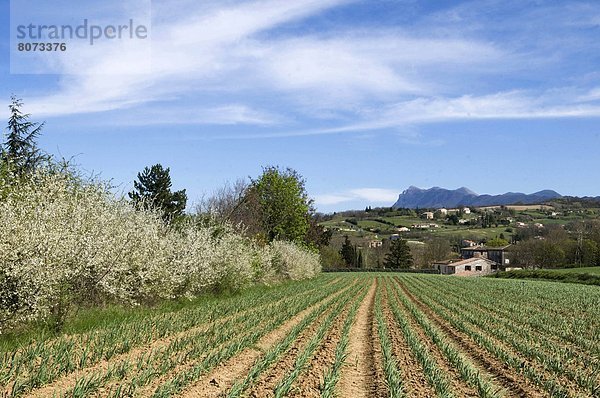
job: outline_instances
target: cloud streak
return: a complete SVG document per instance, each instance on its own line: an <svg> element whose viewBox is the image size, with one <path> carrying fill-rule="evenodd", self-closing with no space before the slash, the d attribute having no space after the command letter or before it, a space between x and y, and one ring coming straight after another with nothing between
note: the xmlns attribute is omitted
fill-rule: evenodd
<svg viewBox="0 0 600 398"><path fill-rule="evenodd" d="M395 202L398 196L398 192L395 190L380 188L357 188L339 193L335 193L316 195L315 198L315 203L319 206L329 206L354 201L365 201L369 203L380 204L389 204Z"/></svg>
<svg viewBox="0 0 600 398"><path fill-rule="evenodd" d="M29 110L41 118L88 114L91 122L106 123L103 113L110 112L114 122L134 126L172 123L194 125L245 125L259 128L240 135L223 134L215 139L247 139L300 136L393 130L430 123L491 119L535 119L600 117L599 89L572 82L572 88L564 84L558 88L546 83L535 86L506 82L507 75L530 80L538 71L556 67L533 48L518 41L496 41L487 36L484 28L487 14L471 3L425 18L412 29L400 26L372 26L356 30L346 24L336 24L322 32L284 29L341 6L353 5L353 0L301 0L293 2L270 0L210 2L177 1L174 5L157 3L153 15L151 68L143 73L125 74L119 73L146 55L143 49L94 46L63 65L64 72L54 93L41 92L37 97L25 99ZM576 15L591 13L588 6L547 8L554 19L565 18L558 26L563 30L578 28ZM508 22L492 29L505 29L507 37L519 36L514 23ZM551 54L553 62L568 59L569 49L565 47L559 55ZM502 9L502 2L488 1L487 6ZM586 28L595 22L595 17L584 18ZM547 46L540 35L539 47L546 52ZM87 70L88 74L78 74L78 70Z"/></svg>

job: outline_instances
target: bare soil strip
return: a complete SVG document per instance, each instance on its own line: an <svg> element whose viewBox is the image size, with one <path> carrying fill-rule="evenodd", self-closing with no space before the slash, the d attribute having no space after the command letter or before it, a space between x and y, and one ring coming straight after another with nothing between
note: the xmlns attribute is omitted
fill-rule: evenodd
<svg viewBox="0 0 600 398"><path fill-rule="evenodd" d="M325 302L331 301L342 293L344 289L309 307L299 313L279 327L261 338L254 347L243 350L240 354L233 357L218 366L195 384L184 391L181 396L185 398L211 398L221 396L233 386L236 380L243 377L250 370L253 365L263 354L263 353L283 340L291 330L316 308Z"/></svg>
<svg viewBox="0 0 600 398"><path fill-rule="evenodd" d="M369 314L370 320L369 339L372 345L373 361L373 370L370 388L369 397L387 397L390 395L383 365L383 353L381 347L381 341L379 337L374 310L374 303ZM376 281L376 290L379 289L379 278Z"/></svg>
<svg viewBox="0 0 600 398"><path fill-rule="evenodd" d="M595 356L579 347L574 343L561 339L550 333L538 330L524 323L519 323L519 328L527 333L532 333L538 335L540 340L546 341L546 347L560 346L569 351L572 356L573 361L565 365L570 369L574 371L587 368L589 363L598 360ZM491 317L500 320L498 321L509 325L516 322L514 318L510 317L508 311L504 309L491 308L475 302L471 302L468 304L479 312L487 314ZM425 283L426 288L434 289L441 294L447 294L459 298L460 294L450 291L444 291L434 284ZM550 349L539 346L536 348L548 354L553 354Z"/></svg>
<svg viewBox="0 0 600 398"><path fill-rule="evenodd" d="M372 331L376 284L374 281L366 296L358 310L356 316L354 323L350 330L348 345L348 355L345 366L342 369L337 388L340 397L369 398L372 390L371 386L375 378L376 369L375 371Z"/></svg>
<svg viewBox="0 0 600 398"><path fill-rule="evenodd" d="M451 384L453 390L461 397L478 397L478 394L475 389L466 384L466 383L461 377L460 372L449 363L443 354L431 339L427 335L409 311L397 297L398 293L394 290L393 297L389 299L395 300L404 317L409 323L413 331L419 336L421 343L425 345L436 361L439 367L447 376Z"/></svg>
<svg viewBox="0 0 600 398"><path fill-rule="evenodd" d="M470 359L473 364L480 368L484 369L495 377L493 379L505 388L508 396L517 398L526 397L545 397L548 395L538 390L527 381L523 376L516 373L512 368L500 361L478 345L467 335L457 330L440 317L430 308L418 299L404 286L402 281L398 280L398 284L406 296L418 306L448 337L452 339L457 346L461 348L466 357Z"/></svg>
<svg viewBox="0 0 600 398"><path fill-rule="evenodd" d="M397 361L398 367L403 383L403 389L408 397L423 398L432 397L436 396L435 391L430 385L422 367L418 360L413 353L393 315L388 301L390 299L384 289L382 297L382 308L384 317L387 324L393 353Z"/></svg>
<svg viewBox="0 0 600 398"><path fill-rule="evenodd" d="M29 398L45 398L59 392L64 392L74 387L78 379L94 373L102 373L107 371L111 365L128 360L132 362L141 356L157 350L163 349L177 339L184 338L193 334L201 333L207 331L213 324L222 324L235 317L256 309L256 307L239 312L227 315L212 322L199 325L194 327L151 342L110 358L109 360L103 360L91 366L77 370L62 377L52 382L32 391L24 397ZM260 306L275 304L287 298L283 298L273 303L266 303ZM301 295L309 293L312 289L298 294ZM340 279L335 278L329 285ZM123 383L117 381L117 385ZM108 386L101 390L106 390ZM179 372L182 368L178 367Z"/></svg>
<svg viewBox="0 0 600 398"><path fill-rule="evenodd" d="M348 306L344 311L338 315L324 339L313 355L310 362L302 373L293 384L288 396L292 398L317 398L321 395L319 386L323 384L325 371L332 366L335 360L335 351L340 338L344 322L349 314L350 302Z"/></svg>
<svg viewBox="0 0 600 398"><path fill-rule="evenodd" d="M464 321L476 332L486 336L495 346L499 347L513 356L517 358L522 362L522 366L526 366L534 369L538 374L543 375L546 380L552 380L563 387L568 389L574 396L583 392L581 387L577 385L576 381L571 379L564 374L546 367L538 360L532 360L520 352L508 342L503 341L496 337L493 333L489 333L480 326L465 319ZM537 352L543 352L541 350Z"/></svg>
<svg viewBox="0 0 600 398"><path fill-rule="evenodd" d="M192 397L201 396L194 393L198 390L200 395L207 391L211 396L218 396L232 387L236 379L244 375L252 366L255 360L261 357L266 350L272 345L276 344L286 336L305 316L324 303L331 301L356 283L356 281L337 292L325 298L297 314L292 319L285 322L283 326L269 333L261 338L255 347L249 347L238 354L218 365L216 369L221 369L222 374L218 373L214 370L211 371L197 382L187 387L182 394L188 394ZM156 389L179 373L188 370L194 366L197 361L190 361L182 364L156 379L139 391L135 396L146 397L151 397ZM206 390L202 390L204 386L209 386ZM215 378L220 377L221 383ZM290 322L295 321L294 325ZM238 361L235 360L239 356ZM249 366L246 362L250 362Z"/></svg>
<svg viewBox="0 0 600 398"><path fill-rule="evenodd" d="M273 365L262 375L257 380L247 394L247 396L255 398L273 397L275 387L280 380L293 369L296 359L301 353L304 348L317 331L322 322L332 309L328 309L323 313L300 334L288 351Z"/></svg>

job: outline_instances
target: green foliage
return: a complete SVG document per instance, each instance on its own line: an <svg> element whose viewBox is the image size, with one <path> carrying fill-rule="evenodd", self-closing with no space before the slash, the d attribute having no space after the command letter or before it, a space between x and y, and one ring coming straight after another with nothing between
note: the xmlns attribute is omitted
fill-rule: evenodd
<svg viewBox="0 0 600 398"><path fill-rule="evenodd" d="M309 198L305 189L305 180L294 170L289 168L282 170L277 167L270 166L263 169L263 173L257 180L253 180L248 195L256 195L258 202L258 211L264 233L268 241L281 240L300 242L304 241L309 227L309 218L312 212L312 202Z"/></svg>
<svg viewBox="0 0 600 398"><path fill-rule="evenodd" d="M497 237L486 242L486 246L493 247L503 247L508 245L509 243L508 241L500 237Z"/></svg>
<svg viewBox="0 0 600 398"><path fill-rule="evenodd" d="M490 275L490 277L512 279L535 279L571 283L577 283L600 286L600 275L590 273L564 272L564 273L553 270L512 270L514 271L501 272Z"/></svg>
<svg viewBox="0 0 600 398"><path fill-rule="evenodd" d="M363 258L362 253L356 246L352 244L348 237L349 236L345 236L345 240L341 248L339 253L344 262L348 267L359 268L363 267Z"/></svg>
<svg viewBox="0 0 600 398"><path fill-rule="evenodd" d="M128 194L136 207L146 209L157 209L161 211L163 220L169 222L181 218L186 207L187 197L185 190L171 192L172 185L169 168L164 169L161 164L157 164L150 167L146 167L142 172L137 175L138 181L134 181L134 190Z"/></svg>
<svg viewBox="0 0 600 398"><path fill-rule="evenodd" d="M404 239L396 239L391 242L390 250L386 256L384 264L386 268L406 269L410 268L413 264L413 258L409 247L407 243Z"/></svg>
<svg viewBox="0 0 600 398"><path fill-rule="evenodd" d="M39 135L45 123L36 123L29 120L30 114L24 114L21 110L23 104L21 100L12 95L9 107L10 115L8 122L6 140L3 144L2 151L2 164L9 164L17 176L21 176L34 170L45 158L37 146L36 139Z"/></svg>

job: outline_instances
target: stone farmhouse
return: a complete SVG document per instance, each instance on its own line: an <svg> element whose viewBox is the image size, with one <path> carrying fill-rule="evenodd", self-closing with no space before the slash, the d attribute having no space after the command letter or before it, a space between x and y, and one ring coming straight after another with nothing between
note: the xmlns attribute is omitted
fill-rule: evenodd
<svg viewBox="0 0 600 398"><path fill-rule="evenodd" d="M469 276L479 276L488 275L495 272L494 266L494 262L485 258L474 258L476 257L467 259L455 261L454 262L450 261L434 263L434 268L440 271L440 274L446 275Z"/></svg>
<svg viewBox="0 0 600 398"><path fill-rule="evenodd" d="M474 246L461 248L461 256L463 259L478 258L484 258L492 261L496 267L494 270L503 269L510 266L511 253L510 252L511 244L506 246L500 247Z"/></svg>

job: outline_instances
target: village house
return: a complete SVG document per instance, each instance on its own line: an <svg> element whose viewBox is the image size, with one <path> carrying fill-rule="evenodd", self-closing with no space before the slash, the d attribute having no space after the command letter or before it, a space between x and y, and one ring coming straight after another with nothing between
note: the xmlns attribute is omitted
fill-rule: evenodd
<svg viewBox="0 0 600 398"><path fill-rule="evenodd" d="M383 243L381 240L372 240L368 242L368 247L371 248L375 248L382 247Z"/></svg>
<svg viewBox="0 0 600 398"><path fill-rule="evenodd" d="M399 227L395 230L398 232L409 232L410 230L409 228L405 227Z"/></svg>
<svg viewBox="0 0 600 398"><path fill-rule="evenodd" d="M429 224L414 224L410 226L412 227L410 228L417 229L427 229L429 228Z"/></svg>
<svg viewBox="0 0 600 398"><path fill-rule="evenodd" d="M488 275L495 272L494 266L494 262L488 259L479 257L480 258L471 258L452 262L450 261L434 263L434 268L440 271L440 274L446 275L469 276L479 276Z"/></svg>
<svg viewBox="0 0 600 398"><path fill-rule="evenodd" d="M442 215L446 216L448 214L448 210L444 208L442 208L438 210Z"/></svg>
<svg viewBox="0 0 600 398"><path fill-rule="evenodd" d="M477 246L477 242L473 241L474 240L463 239L461 242L461 247L472 247Z"/></svg>
<svg viewBox="0 0 600 398"><path fill-rule="evenodd" d="M465 206L462 210L464 214L470 214L471 212L470 208L466 207Z"/></svg>
<svg viewBox="0 0 600 398"><path fill-rule="evenodd" d="M503 269L510 265L510 254L509 249L512 245L508 245L500 247L493 247L481 246L465 247L461 248L461 256L463 259L480 258L491 260L494 264L491 270L495 271L499 269Z"/></svg>
<svg viewBox="0 0 600 398"><path fill-rule="evenodd" d="M421 218L429 220L434 219L434 213L432 212L425 212L421 214Z"/></svg>

